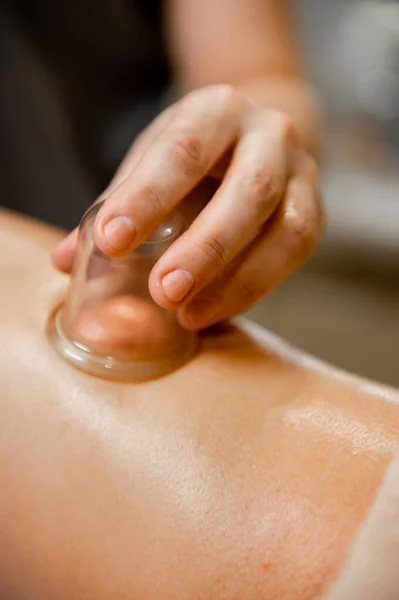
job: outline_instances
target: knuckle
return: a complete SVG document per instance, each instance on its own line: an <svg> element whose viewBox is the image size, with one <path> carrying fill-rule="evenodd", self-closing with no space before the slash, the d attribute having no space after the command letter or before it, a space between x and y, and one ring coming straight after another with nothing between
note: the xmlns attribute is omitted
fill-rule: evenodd
<svg viewBox="0 0 399 600"><path fill-rule="evenodd" d="M248 185L248 201L252 202L256 205L262 203L266 200L277 200L281 195L282 189L281 183L275 175L265 170L260 170L251 176Z"/></svg>
<svg viewBox="0 0 399 600"><path fill-rule="evenodd" d="M258 276L255 275L251 278L241 279L238 283L239 292L239 296L242 304L246 307L253 305L255 303L266 294L267 290L266 283Z"/></svg>
<svg viewBox="0 0 399 600"><path fill-rule="evenodd" d="M287 116L281 113L279 125L281 134L283 140L288 144L298 139L298 135L297 128L293 120Z"/></svg>
<svg viewBox="0 0 399 600"><path fill-rule="evenodd" d="M189 91L176 103L172 106L180 105L184 105L186 106L194 103L198 103L198 101L202 99L208 95L209 86L201 86L203 87L198 87Z"/></svg>
<svg viewBox="0 0 399 600"><path fill-rule="evenodd" d="M290 246L301 256L307 256L313 251L317 243L319 235L320 227L319 227L317 215L309 212L302 213L293 207L292 210L288 211L285 216L284 223L285 230L289 237Z"/></svg>
<svg viewBox="0 0 399 600"><path fill-rule="evenodd" d="M213 94L216 100L220 102L222 105L226 105L228 106L232 103L236 101L238 95L236 90L233 85L229 84L220 84L213 86Z"/></svg>
<svg viewBox="0 0 399 600"><path fill-rule="evenodd" d="M172 150L175 160L180 168L182 169L185 175L190 176L198 174L203 168L206 162L206 158L204 155L204 148L202 143L196 136L186 132L184 132L177 135L172 142Z"/></svg>
<svg viewBox="0 0 399 600"><path fill-rule="evenodd" d="M205 238L194 241L197 247L206 258L215 265L217 269L220 269L226 265L227 261L227 257L225 248L221 242L217 238L213 236L209 236Z"/></svg>
<svg viewBox="0 0 399 600"><path fill-rule="evenodd" d="M186 104L194 102L196 103L200 100L209 102L210 98L214 102L224 105L228 105L236 99L238 95L238 92L232 84L224 83L217 83L219 84L208 85L198 88L189 92L181 101L181 102Z"/></svg>
<svg viewBox="0 0 399 600"><path fill-rule="evenodd" d="M240 92L231 84L219 84L213 87L213 101L221 113L233 116L243 108L250 104L244 95Z"/></svg>

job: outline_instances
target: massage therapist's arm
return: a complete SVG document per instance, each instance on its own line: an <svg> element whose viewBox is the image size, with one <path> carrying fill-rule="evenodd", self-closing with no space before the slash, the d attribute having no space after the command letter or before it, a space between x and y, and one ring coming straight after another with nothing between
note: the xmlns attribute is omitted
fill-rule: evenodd
<svg viewBox="0 0 399 600"><path fill-rule="evenodd" d="M294 22L293 9L295 2L287 0L169 0L167 29L168 39L179 88L182 94L199 87L223 83L229 83L241 90L254 102L266 108L282 111L291 117L301 134L302 141L312 155L318 158L322 142L322 128L320 107L316 93L307 80Z"/></svg>

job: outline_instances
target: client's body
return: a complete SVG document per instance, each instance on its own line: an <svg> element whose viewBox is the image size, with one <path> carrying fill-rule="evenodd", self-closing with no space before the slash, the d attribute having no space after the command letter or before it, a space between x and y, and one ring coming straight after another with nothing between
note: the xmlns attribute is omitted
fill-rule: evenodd
<svg viewBox="0 0 399 600"><path fill-rule="evenodd" d="M47 257L59 234L4 213L0 218L0 247L1 251L0 340L0 597L9 600L122 599L161 600L230 599L309 600L320 596L340 568L349 544L371 503L399 437L399 396L394 391L344 376L309 359L247 323L204 336L201 351L191 363L164 379L138 385L110 383L84 375L62 362L45 340L44 328L47 315L62 293L66 282L52 270Z"/></svg>

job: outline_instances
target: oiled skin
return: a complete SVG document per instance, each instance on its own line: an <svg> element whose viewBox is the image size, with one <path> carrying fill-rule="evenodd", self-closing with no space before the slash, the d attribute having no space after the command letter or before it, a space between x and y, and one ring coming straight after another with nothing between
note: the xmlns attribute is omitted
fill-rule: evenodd
<svg viewBox="0 0 399 600"><path fill-rule="evenodd" d="M58 357L43 336L47 314L62 295L66 280L54 272L47 256L59 233L5 213L0 216L1 281L0 308L0 597L9 600L160 600L307 600L319 598L341 566L345 553L373 498L399 437L399 395L393 390L351 378L313 361L261 330L243 323L203 337L201 352L190 364L166 378L138 385L101 381L73 369Z"/></svg>

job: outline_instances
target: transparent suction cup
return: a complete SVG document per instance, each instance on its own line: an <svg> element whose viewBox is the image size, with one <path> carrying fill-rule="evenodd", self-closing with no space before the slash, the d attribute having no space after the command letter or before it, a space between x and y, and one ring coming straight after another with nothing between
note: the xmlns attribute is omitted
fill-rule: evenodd
<svg viewBox="0 0 399 600"><path fill-rule="evenodd" d="M65 303L49 317L47 334L51 343L60 355L75 366L89 373L105 378L138 381L162 376L182 365L192 357L197 347L197 335L181 327L177 320L176 312L165 310L155 304L148 290L149 275L157 260L184 230L184 224L180 215L173 215L156 230L149 240L127 256L119 258L110 258L103 254L94 243L93 234L94 220L102 204L98 203L87 212L80 226L77 250L71 281Z"/></svg>

